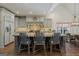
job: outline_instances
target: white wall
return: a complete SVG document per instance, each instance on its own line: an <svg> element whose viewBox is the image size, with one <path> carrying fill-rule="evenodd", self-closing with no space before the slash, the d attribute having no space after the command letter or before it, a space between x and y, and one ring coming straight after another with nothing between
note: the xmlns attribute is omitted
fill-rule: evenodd
<svg viewBox="0 0 79 59"><path fill-rule="evenodd" d="M3 45L2 34L1 30L2 32L2 24L1 21L2 23L1 17L2 19L1 15L2 17L2 11L1 13L2 9L0 7L0 47L4 47L1 45Z"/></svg>

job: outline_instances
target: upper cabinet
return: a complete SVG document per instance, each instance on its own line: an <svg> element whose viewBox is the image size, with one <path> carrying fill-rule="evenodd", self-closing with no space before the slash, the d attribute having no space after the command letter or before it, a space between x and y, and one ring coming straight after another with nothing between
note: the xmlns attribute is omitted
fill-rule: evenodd
<svg viewBox="0 0 79 59"><path fill-rule="evenodd" d="M27 16L25 17L15 17L15 28L22 28L29 27L33 25L43 25L43 26L51 28L52 26L52 19L50 19L43 17L35 17L31 16Z"/></svg>
<svg viewBox="0 0 79 59"><path fill-rule="evenodd" d="M2 9L2 16L3 18L8 18L6 19L7 21L11 21L14 22L14 14L8 11L6 9ZM5 19L4 20L5 20Z"/></svg>
<svg viewBox="0 0 79 59"><path fill-rule="evenodd" d="M52 26L52 19L45 18L44 20L44 24L46 28L47 27L51 28Z"/></svg>
<svg viewBox="0 0 79 59"><path fill-rule="evenodd" d="M44 21L44 17L35 17L27 16L26 18L26 22L43 22Z"/></svg>

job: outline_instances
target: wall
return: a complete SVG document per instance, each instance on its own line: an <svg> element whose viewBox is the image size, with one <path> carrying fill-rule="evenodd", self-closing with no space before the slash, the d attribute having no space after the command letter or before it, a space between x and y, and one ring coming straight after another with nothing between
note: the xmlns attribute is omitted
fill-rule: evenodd
<svg viewBox="0 0 79 59"><path fill-rule="evenodd" d="M1 24L2 20L1 21L2 16L1 18L2 14L2 11L1 13L2 9L0 7L0 47L4 47L1 45L3 45L2 41L3 43L2 38L2 34L1 29L2 31L1 27L2 29L1 25L2 26Z"/></svg>

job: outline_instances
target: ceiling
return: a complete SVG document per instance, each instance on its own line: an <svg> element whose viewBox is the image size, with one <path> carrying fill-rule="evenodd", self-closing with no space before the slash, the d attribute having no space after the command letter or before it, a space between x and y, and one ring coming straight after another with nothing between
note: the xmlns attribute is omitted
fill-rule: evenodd
<svg viewBox="0 0 79 59"><path fill-rule="evenodd" d="M16 15L21 16L31 15L34 16L32 15L37 16L43 16L48 15L46 14L52 11L52 10L56 8L56 3L0 3L0 6L4 7L10 10L16 14ZM79 9L78 11L79 7L79 4L77 3L78 4L70 3L64 3L61 5L65 7L66 10L67 8L67 12L68 11L72 14L70 15L75 15L75 13L78 17L79 13ZM74 12L75 10L76 8L76 12ZM74 6L75 4L76 6L77 7ZM58 5L59 5L59 4L58 3Z"/></svg>
<svg viewBox="0 0 79 59"><path fill-rule="evenodd" d="M4 7L10 10L16 14L17 15L23 16L28 15L32 15L45 16L53 5L52 3L0 3L0 6Z"/></svg>
<svg viewBox="0 0 79 59"><path fill-rule="evenodd" d="M79 3L66 3L65 2L64 7L66 7L66 9L70 12L72 16L76 16L74 15L79 16Z"/></svg>

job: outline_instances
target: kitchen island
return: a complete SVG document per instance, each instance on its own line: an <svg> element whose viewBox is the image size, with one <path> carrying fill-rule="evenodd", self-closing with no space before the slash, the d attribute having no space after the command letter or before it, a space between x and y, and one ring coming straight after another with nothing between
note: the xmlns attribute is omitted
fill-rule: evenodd
<svg viewBox="0 0 79 59"><path fill-rule="evenodd" d="M15 47L16 53L18 51L20 42L20 38L19 33L27 33L27 34L30 39L31 43L30 47L32 51L33 50L33 46L35 37L35 31L28 31L27 29L27 31L20 29L22 30L20 30L14 33L16 34L14 34L15 40ZM50 40L52 36L53 38L54 32L50 31L39 31L42 32L44 35L45 41L46 43L46 47L48 51L50 48ZM65 52L65 38L66 36L65 35L61 35L60 46L61 44L61 49L59 49L63 51L61 52Z"/></svg>

